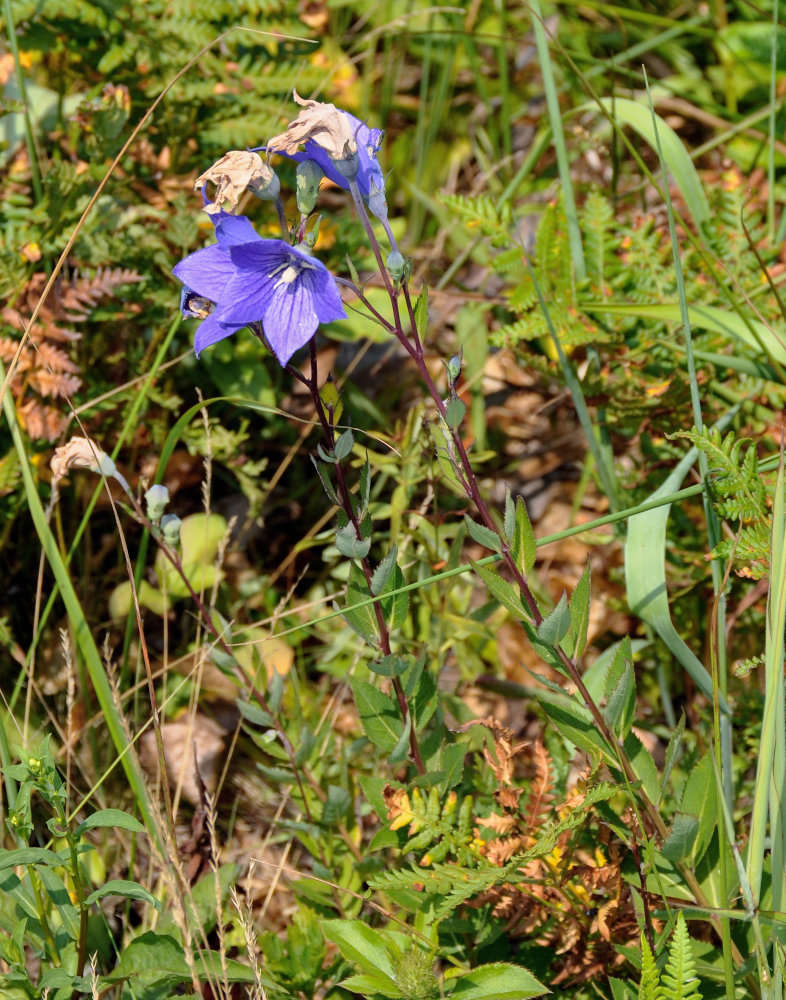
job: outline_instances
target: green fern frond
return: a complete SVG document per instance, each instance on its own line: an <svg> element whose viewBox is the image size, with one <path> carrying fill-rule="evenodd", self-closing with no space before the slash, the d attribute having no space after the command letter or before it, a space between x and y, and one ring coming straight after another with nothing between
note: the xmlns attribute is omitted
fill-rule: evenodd
<svg viewBox="0 0 786 1000"><path fill-rule="evenodd" d="M699 983L692 951L691 943L683 913L679 912L670 947L668 959L657 994L657 1000L702 1000L698 987Z"/></svg>
<svg viewBox="0 0 786 1000"><path fill-rule="evenodd" d="M747 522L767 518L766 487L759 473L755 442L748 438L738 438L733 430L722 436L717 427L706 427L701 430L676 431L670 438L685 437L707 456L710 472L710 480L717 509L725 519Z"/></svg>
<svg viewBox="0 0 786 1000"><path fill-rule="evenodd" d="M491 236L498 235L500 229L506 229L509 224L509 211L504 212L504 217L500 216L497 204L490 196L480 196L446 195L440 199L449 208L471 228L478 228L485 234Z"/></svg>
<svg viewBox="0 0 786 1000"><path fill-rule="evenodd" d="M658 992L659 978L658 971L654 956L650 948L644 933L642 931L641 940L641 979L638 994L638 1000L658 1000Z"/></svg>

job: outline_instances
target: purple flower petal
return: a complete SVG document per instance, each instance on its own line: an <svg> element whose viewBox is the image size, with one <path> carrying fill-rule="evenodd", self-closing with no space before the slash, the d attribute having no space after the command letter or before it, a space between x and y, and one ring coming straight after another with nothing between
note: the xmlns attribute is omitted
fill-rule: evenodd
<svg viewBox="0 0 786 1000"><path fill-rule="evenodd" d="M219 243L225 246L230 246L263 241L262 237L259 236L248 218L244 216L237 216L231 213L221 211L212 216Z"/></svg>
<svg viewBox="0 0 786 1000"><path fill-rule="evenodd" d="M301 281L288 286L281 285L275 290L263 319L263 327L270 346L282 365L285 365L295 351L310 341L316 331L319 321L314 310L312 296Z"/></svg>
<svg viewBox="0 0 786 1000"><path fill-rule="evenodd" d="M320 323L326 323L347 318L339 290L329 272L325 270L315 272L312 279L314 285L316 286L312 292L315 312Z"/></svg>
<svg viewBox="0 0 786 1000"><path fill-rule="evenodd" d="M200 324L195 334L194 341L194 348L197 358L204 348L210 346L242 329L245 324L234 324L226 325L221 322L218 313L214 312Z"/></svg>
<svg viewBox="0 0 786 1000"><path fill-rule="evenodd" d="M228 251L219 244L214 244L188 256L174 268L173 272L178 279L199 295L217 302L227 282L236 273Z"/></svg>
<svg viewBox="0 0 786 1000"><path fill-rule="evenodd" d="M322 263L308 253L281 240L260 238L246 218L221 212L214 217L218 243L198 251L181 261L174 270L175 275L194 293L215 303L215 310L204 319L195 336L195 353L252 323L260 321L271 348L283 366L295 352L312 338L320 322L329 322L346 316L335 280Z"/></svg>

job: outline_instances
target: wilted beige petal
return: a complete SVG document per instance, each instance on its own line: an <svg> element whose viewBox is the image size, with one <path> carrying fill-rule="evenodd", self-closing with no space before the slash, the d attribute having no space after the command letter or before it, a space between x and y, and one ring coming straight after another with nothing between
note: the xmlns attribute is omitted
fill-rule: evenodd
<svg viewBox="0 0 786 1000"><path fill-rule="evenodd" d="M56 449L50 463L54 480L62 479L71 468L85 468L97 473L102 472L106 475L113 475L115 470L114 463L108 455L91 439L80 437L74 437L67 444Z"/></svg>
<svg viewBox="0 0 786 1000"><path fill-rule="evenodd" d="M285 132L269 140L266 147L270 150L291 154L295 153L300 145L310 139L313 140L333 158L339 160L345 158L348 152L353 155L357 150L357 145L351 124L346 115L333 105L311 100L303 99L294 91L294 99L303 109L295 120L289 124Z"/></svg>
<svg viewBox="0 0 786 1000"><path fill-rule="evenodd" d="M247 188L256 193L265 190L274 179L274 172L257 152L233 150L227 153L196 179L194 188L201 188L205 183L212 182L216 186L212 204L208 205L205 210L209 213L219 212L224 201L229 200L231 212L236 209L239 198Z"/></svg>

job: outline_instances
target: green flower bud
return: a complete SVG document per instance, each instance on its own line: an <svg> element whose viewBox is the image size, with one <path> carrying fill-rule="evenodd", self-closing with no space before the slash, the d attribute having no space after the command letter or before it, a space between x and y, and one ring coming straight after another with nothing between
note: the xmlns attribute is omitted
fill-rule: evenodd
<svg viewBox="0 0 786 1000"><path fill-rule="evenodd" d="M181 518L174 514L167 514L162 517L160 525L165 542L171 547L178 547L180 540Z"/></svg>
<svg viewBox="0 0 786 1000"><path fill-rule="evenodd" d="M296 175L296 195L298 208L302 215L309 215L315 207L320 183L324 175L318 164L312 160L305 160L298 164Z"/></svg>
<svg viewBox="0 0 786 1000"><path fill-rule="evenodd" d="M169 494L168 490L165 486L157 484L149 488L145 494L145 498L147 506L147 515L151 521L157 522L161 517L169 501Z"/></svg>
<svg viewBox="0 0 786 1000"><path fill-rule="evenodd" d="M389 253L387 259L387 268L392 278L395 282L399 283L404 275L406 267L406 261L400 252L394 250Z"/></svg>

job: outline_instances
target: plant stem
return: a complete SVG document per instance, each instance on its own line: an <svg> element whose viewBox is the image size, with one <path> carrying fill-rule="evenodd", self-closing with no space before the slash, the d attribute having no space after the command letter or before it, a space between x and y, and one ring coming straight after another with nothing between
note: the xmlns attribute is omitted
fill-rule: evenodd
<svg viewBox="0 0 786 1000"><path fill-rule="evenodd" d="M507 540L501 537L480 490L465 447L458 430L450 427L446 419L446 406L426 364L422 345L416 330L414 312L408 286L404 285L402 289L411 326L409 334L402 325L397 293L383 264L380 249L357 185L353 183L351 187L357 211L365 228L391 300L393 317L392 332L415 363L442 421L449 431L461 467L455 466L456 473L485 525L500 537L502 559L516 582L536 626L544 620L526 579L513 558ZM629 788L640 783L621 742L617 739L609 727L600 709L585 685L577 662L563 651L558 644L553 649L574 685L608 747L615 757ZM649 819L661 840L666 840L668 831L657 807L639 786L640 800ZM677 866L699 905L707 905L707 900L695 875L687 865L681 863ZM720 920L712 918L713 927L721 934ZM741 962L739 951L734 947L735 959Z"/></svg>
<svg viewBox="0 0 786 1000"><path fill-rule="evenodd" d="M331 417L326 411L319 390L316 348L313 338L310 342L310 353L311 371L310 378L306 378L291 366L286 366L309 390L328 450L332 452L335 446L335 431ZM362 532L341 463L337 460L334 465L337 490L341 506L354 529L357 540L363 540ZM379 635L381 652L386 656L391 654L390 633L385 617L381 602L374 602L373 607ZM420 744L414 724L410 729L409 743L412 760L419 774L424 774L426 770L419 745ZM402 717L405 726L410 711L405 694L399 678L393 678L393 687ZM358 560L371 594L373 573L368 556Z"/></svg>

